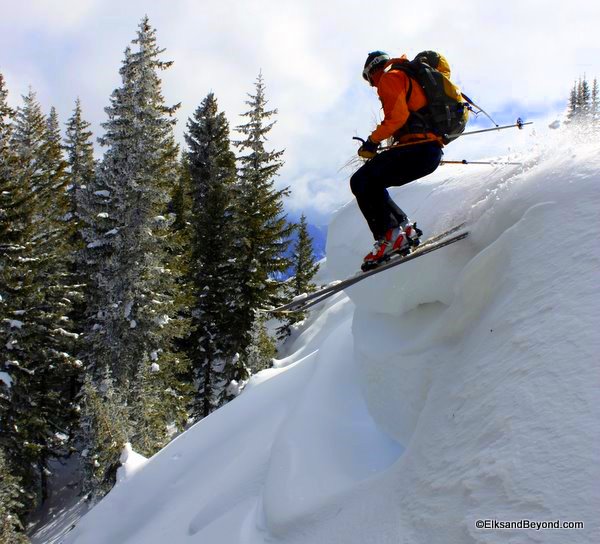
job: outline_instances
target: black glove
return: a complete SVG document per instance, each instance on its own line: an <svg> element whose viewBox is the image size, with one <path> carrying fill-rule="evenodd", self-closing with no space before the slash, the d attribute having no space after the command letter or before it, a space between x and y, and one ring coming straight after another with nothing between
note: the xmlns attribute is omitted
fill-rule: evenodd
<svg viewBox="0 0 600 544"><path fill-rule="evenodd" d="M373 142L369 137L361 146L358 150L358 155L363 158L370 159L376 156L380 143Z"/></svg>

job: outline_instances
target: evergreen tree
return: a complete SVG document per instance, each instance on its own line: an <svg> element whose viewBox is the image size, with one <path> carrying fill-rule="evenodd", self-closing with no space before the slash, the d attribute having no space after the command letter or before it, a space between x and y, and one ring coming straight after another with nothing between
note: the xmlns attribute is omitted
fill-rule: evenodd
<svg viewBox="0 0 600 544"><path fill-rule="evenodd" d="M69 246L68 257L68 270L70 274L72 286L71 296L73 303L73 310L70 316L77 334L83 334L85 327L85 288L90 282L84 256L83 214L80 209L81 203L86 204L89 200L87 193L88 187L93 181L95 165L93 153L92 133L89 129L90 123L83 119L80 100L77 99L73 113L66 125L65 147L67 163L69 210L66 216L67 226L67 238ZM72 383L72 395L77 394L78 384Z"/></svg>
<svg viewBox="0 0 600 544"><path fill-rule="evenodd" d="M584 73L584 75L575 82L571 90L568 104L567 115L567 122L571 123L575 121L578 123L594 124L598 117L599 112L598 93L599 93L597 80L594 78L591 88Z"/></svg>
<svg viewBox="0 0 600 544"><path fill-rule="evenodd" d="M293 287L293 297L305 293L313 292L316 287L312 282L313 278L318 271L320 266L315 260L312 237L308 234L308 226L305 215L302 213L298 227L298 235L292 260L293 260L294 275L292 283Z"/></svg>
<svg viewBox="0 0 600 544"><path fill-rule="evenodd" d="M16 513L24 506L18 501L21 494L19 480L12 473L6 462L2 449L0 447L0 542L8 544L25 544L30 541L23 533L23 527Z"/></svg>
<svg viewBox="0 0 600 544"><path fill-rule="evenodd" d="M81 411L79 439L84 446L81 452L81 456L83 460L83 491L92 502L104 496L114 485L119 464L119 457L129 435L128 420L124 400L120 398L115 390L110 373L106 372L102 379L94 380L91 375L86 375L81 392Z"/></svg>
<svg viewBox="0 0 600 544"><path fill-rule="evenodd" d="M76 411L64 387L79 370L79 363L73 354L76 335L71 330L69 315L71 304L69 299L70 287L65 281L64 216L66 209L65 178L57 116L54 109L46 120L34 95L31 90L18 110L10 144L16 156L15 167L12 172L13 188L5 197L11 201L9 207L13 212L12 226L3 229L2 243L4 317L0 326L0 344L5 351L4 365L11 367L14 378L8 401L3 409L0 439L11 464L22 481L26 494L22 499L28 509L48 496L49 460L67 453L67 440L76 418Z"/></svg>
<svg viewBox="0 0 600 544"><path fill-rule="evenodd" d="M186 389L181 379L187 369L186 358L174 351L175 340L186 334L187 323L180 315L181 298L177 272L170 263L169 247L173 218L168 213L171 190L178 178L177 148L173 134L173 114L178 106L166 107L161 91L160 71L168 68L172 63L158 60L163 50L156 45L156 33L146 17L140 23L136 39L132 42L136 49L127 48L121 70L122 85L112 93L110 106L105 109L109 119L103 124L105 135L98 141L107 148L103 160L81 203L81 214L86 223L83 232L86 244L85 257L92 275L88 301L90 319L86 333L85 361L96 380L107 376L115 381L115 389L128 405L132 445L152 454L168 442L168 428L171 424L181 429L185 421ZM105 474L114 461L113 457L105 457L98 469ZM151 381L145 379L152 371L154 375ZM141 386L151 384L148 391Z"/></svg>
<svg viewBox="0 0 600 544"><path fill-rule="evenodd" d="M194 365L194 381L196 385L193 414L197 418L204 417L228 400L227 387L233 378L233 365L237 363L236 350L236 339L238 334L233 321L238 304L236 250L234 242L237 234L235 227L233 189L236 179L235 157L230 149L229 136L229 126L224 114L219 112L216 99L211 92L205 99L188 122L188 132L185 137L189 148L187 159L189 166L192 200L192 251L191 276L195 297L192 311L195 341L190 347L190 357Z"/></svg>
<svg viewBox="0 0 600 544"><path fill-rule="evenodd" d="M319 264L315 262L313 246L313 241L308 232L308 226L305 215L302 213L297 229L298 234L293 253L292 260L294 275L286 284L286 290L287 298L292 298L300 295L304 293L309 293L314 291L316 287L312 280L319 269ZM306 316L305 312L295 312L284 319L283 325L278 330L278 335L280 339L289 336L292 325L300 321L304 320Z"/></svg>
<svg viewBox="0 0 600 544"><path fill-rule="evenodd" d="M262 315L257 315L252 326L250 336L250 341L244 352L244 363L251 375L263 370L272 367L273 361L277 354L277 350L275 341L268 333L265 323L265 319Z"/></svg>
<svg viewBox="0 0 600 544"><path fill-rule="evenodd" d="M71 223L75 246L81 251L80 231L81 229L79 217L79 203L83 198L83 192L92 181L94 175L95 163L93 153L92 133L89 129L90 123L83 119L80 100L76 99L74 112L67 122L65 145L68 167Z"/></svg>
<svg viewBox="0 0 600 544"><path fill-rule="evenodd" d="M275 302L280 291L280 282L273 277L289 269L290 261L285 256L293 226L288 223L283 212L283 198L289 194L289 189L275 189L275 178L283 164L281 160L284 151L268 151L265 147L268 134L274 123L270 121L276 110L266 110L267 102L262 74L259 74L255 87L255 95L250 95L247 103L250 109L242 115L249 121L236 129L246 137L235 144L240 148L236 235L238 239L239 286L240 302L236 312L236 327L239 332L237 351L242 354L249 344L256 309ZM235 380L245 378L242 356Z"/></svg>
<svg viewBox="0 0 600 544"><path fill-rule="evenodd" d="M590 118L591 104L591 95L590 88L585 75L580 79L578 85L578 93L577 100L578 110L580 114L581 119L586 120Z"/></svg>
<svg viewBox="0 0 600 544"><path fill-rule="evenodd" d="M5 340L18 304L12 295L11 288L16 284L15 275L19 273L20 268L16 266L14 256L18 254L17 246L24 237L25 231L24 224L27 217L27 195L23 194L16 182L17 168L17 158L10 145L15 112L8 105L7 100L8 92L5 85L3 76L0 72L0 340ZM18 367L9 355L12 345L8 342L0 347L0 419L0 542L19 544L29 542L21 532L23 528L17 514L23 512L22 498L25 494L12 468L10 468L4 452L5 447L12 449L12 458L17 453L14 442L14 429L8 429L11 412L11 386L18 378Z"/></svg>
<svg viewBox="0 0 600 544"><path fill-rule="evenodd" d="M597 123L600 118L600 113L599 92L598 82L597 78L594 78L592 87L591 96L591 115L593 123Z"/></svg>
<svg viewBox="0 0 600 544"><path fill-rule="evenodd" d="M29 207L27 203L30 198L19 185L17 179L18 166L17 161L17 156L11 144L15 112L7 103L8 91L5 87L3 76L0 72L0 259L0 307L3 311L0 316L3 319L10 314L8 294L4 287L11 283L9 279L17 259L11 259L11 253L17 251L20 243L26 236L24 231L27 220Z"/></svg>
<svg viewBox="0 0 600 544"><path fill-rule="evenodd" d="M567 118L568 122L573 121L577 117L578 109L578 104L577 83L574 83L570 93L567 114Z"/></svg>

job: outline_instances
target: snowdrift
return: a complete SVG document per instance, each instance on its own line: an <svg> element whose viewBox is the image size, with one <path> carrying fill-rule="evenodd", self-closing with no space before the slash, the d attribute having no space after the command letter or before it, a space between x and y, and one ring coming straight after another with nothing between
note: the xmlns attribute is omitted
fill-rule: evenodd
<svg viewBox="0 0 600 544"><path fill-rule="evenodd" d="M565 133L519 157L524 166L444 166L428 178L392 192L397 200L419 223L426 236L465 220L472 234L464 241L361 282L314 311L289 350L290 355L257 377L239 398L191 428L122 482L67 535L66 544L165 543L260 544L270 542L314 544L415 543L600 543L600 373L598 369L600 311L598 279L600 264L600 147L573 143ZM353 274L371 243L366 226L353 201L337 213L328 230L327 275L340 278ZM584 530L494 530L476 528L478 519L554 521L584 521Z"/></svg>

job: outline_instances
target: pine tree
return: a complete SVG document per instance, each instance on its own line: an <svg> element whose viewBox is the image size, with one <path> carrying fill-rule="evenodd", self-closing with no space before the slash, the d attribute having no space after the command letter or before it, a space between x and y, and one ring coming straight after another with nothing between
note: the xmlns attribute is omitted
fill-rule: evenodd
<svg viewBox="0 0 600 544"><path fill-rule="evenodd" d="M246 138L236 143L241 153L238 159L240 164L239 174L236 234L239 244L239 278L240 302L236 312L236 326L239 332L238 351L241 355L250 342L255 310L275 301L280 291L280 282L274 278L289 268L290 262L285 256L293 226L288 223L283 212L283 198L289 194L289 189L275 189L275 178L283 164L281 158L284 151L268 151L265 147L267 137L274 123L269 121L278 111L266 109L267 102L262 74L259 74L255 87L255 95L250 95L247 103L250 108L244 115L249 121L236 129ZM245 375L242 356L236 380L244 379Z"/></svg>
<svg viewBox="0 0 600 544"><path fill-rule="evenodd" d="M314 291L316 287L312 282L313 278L318 271L320 266L315 260L312 237L308 234L308 226L305 215L302 213L298 229L298 236L295 247L293 258L294 275L292 283L293 287L293 296Z"/></svg>
<svg viewBox="0 0 600 544"><path fill-rule="evenodd" d="M305 215L302 213L297 229L298 233L292 258L292 262L294 274L292 278L286 283L286 290L287 298L292 298L300 295L304 293L309 293L314 291L316 287L312 280L319 269L319 264L315 262L313 246L313 241L308 232L308 226ZM295 312L284 320L283 324L278 330L278 337L281 339L290 335L292 325L305 319L306 316L305 312Z"/></svg>
<svg viewBox="0 0 600 544"><path fill-rule="evenodd" d="M83 193L92 181L94 176L95 164L91 130L89 130L90 123L83 119L80 100L76 99L74 112L67 123L65 146L67 156L69 183L71 226L73 232L74 244L81 251L81 228L79 216L79 204L83 198Z"/></svg>
<svg viewBox="0 0 600 544"><path fill-rule="evenodd" d="M96 380L106 376L115 380L115 389L128 405L132 445L152 453L167 443L169 424L181 428L185 421L186 389L181 379L187 369L186 357L174 351L175 340L186 334L187 323L180 315L181 298L177 272L171 264L168 249L174 219L168 212L171 191L178 178L177 148L173 134L174 120L172 116L178 106L165 106L158 73L172 64L158 59L163 50L157 47L156 34L146 16L141 22L132 48L127 48L121 70L122 85L112 93L110 106L105 109L109 119L103 124L105 135L98 140L107 150L81 206L86 225L83 231L86 244L85 257L93 278L89 291L88 305L90 318L86 335L85 361ZM142 391L139 384L149 384L144 378L156 369L150 390ZM105 457L103 471L114 462Z"/></svg>
<svg viewBox="0 0 600 544"><path fill-rule="evenodd" d="M11 257L12 253L19 251L21 241L26 238L25 231L30 208L27 204L30 198L19 184L17 178L18 169L17 156L11 144L15 112L7 103L8 91L5 87L4 78L0 72L0 259L0 306L2 319L11 313L8 294L4 287L10 284L11 271L15 270L18 260Z"/></svg>
<svg viewBox="0 0 600 544"><path fill-rule="evenodd" d="M124 400L120 398L114 388L112 379L108 370L102 379L95 380L88 374L85 378L80 396L81 406L81 412L79 440L83 447L80 453L83 460L83 491L89 500L93 502L102 497L112 488L115 483L120 454L127 440L130 430L128 426L128 418Z"/></svg>
<svg viewBox="0 0 600 544"><path fill-rule="evenodd" d="M592 121L596 124L600 118L600 109L599 96L600 90L599 92L598 82L597 78L594 78L592 87L591 96L591 113Z"/></svg>
<svg viewBox="0 0 600 544"><path fill-rule="evenodd" d="M8 193L14 215L10 229L3 229L3 276L6 304L4 309L6 317L0 325L0 344L7 352L3 358L15 377L3 417L0 439L10 462L21 479L27 494L22 499L28 509L47 498L50 460L67 453L68 441L77 414L64 386L79 369L79 363L74 355L77 335L72 332L69 314L71 308L70 287L65 280L64 219L66 199L65 188L65 163L62 157L57 115L54 109L46 120L34 94L31 90L17 114L10 144L16 156L16 167L13 171L14 190Z"/></svg>
<svg viewBox="0 0 600 544"><path fill-rule="evenodd" d="M25 544L30 541L23 533L23 526L20 521L17 512L24 506L19 502L20 490L19 479L15 477L7 464L4 454L0 447L0 542L8 544Z"/></svg>
<svg viewBox="0 0 600 544"><path fill-rule="evenodd" d="M264 315L257 315L251 328L250 341L244 352L244 363L251 375L263 370L272 367L273 361L277 354L277 349L275 341L268 332L266 327Z"/></svg>
<svg viewBox="0 0 600 544"><path fill-rule="evenodd" d="M237 306L237 271L235 239L236 235L234 209L233 188L236 181L236 169L235 156L230 149L229 136L229 126L224 114L219 112L216 97L211 93L205 99L188 122L188 132L185 137L188 145L187 161L189 165L192 200L192 248L191 279L195 295L195 301L192 309L195 342L190 346L196 387L193 414L196 418L204 417L228 400L227 387L233 378L233 365L237 363L236 350L237 331L233 321Z"/></svg>
<svg viewBox="0 0 600 544"><path fill-rule="evenodd" d="M567 113L567 117L568 123L572 121L577 117L578 109L578 100L577 83L575 82L571 90L569 100Z"/></svg>
<svg viewBox="0 0 600 544"><path fill-rule="evenodd" d="M582 120L587 120L590 118L591 104L591 95L590 88L585 75L580 79L578 85L578 95L577 100L579 115Z"/></svg>
<svg viewBox="0 0 600 544"><path fill-rule="evenodd" d="M5 87L4 76L0 72L0 340L5 340L18 304L11 289L16 283L15 275L20 273L13 257L19 253L17 248L25 233L24 224L27 217L27 195L23 194L16 182L17 168L17 158L10 145L15 113L7 104L8 91ZM1 346L0 376L0 542L23 544L29 541L22 533L23 528L17 514L24 512L22 500L25 495L19 481L5 456L4 448L12 448L11 458L15 456L14 429L8 429L11 412L11 386L19 377L19 370L10 356L11 345L9 340Z"/></svg>
<svg viewBox="0 0 600 544"><path fill-rule="evenodd" d="M567 122L573 122L590 124L594 124L598 118L599 113L598 92L598 84L595 78L591 87L587 80L585 73L579 80L575 82L570 94L567 111Z"/></svg>
<svg viewBox="0 0 600 544"><path fill-rule="evenodd" d="M65 218L67 222L68 260L68 269L72 285L71 296L73 304L73 309L70 317L77 334L82 334L85 329L85 288L90 282L88 271L84 256L84 219L81 206L86 204L89 200L87 193L88 188L93 182L95 163L93 153L92 133L89 129L90 123L83 119L80 100L76 99L74 112L66 124L65 148L67 164L69 210ZM78 389L78 384L73 382L71 395L75 396Z"/></svg>

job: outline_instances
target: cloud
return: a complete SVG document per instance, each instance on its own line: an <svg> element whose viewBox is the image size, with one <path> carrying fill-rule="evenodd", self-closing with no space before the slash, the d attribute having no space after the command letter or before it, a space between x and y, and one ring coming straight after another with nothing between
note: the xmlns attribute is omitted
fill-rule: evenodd
<svg viewBox="0 0 600 544"><path fill-rule="evenodd" d="M372 6L355 0L256 0L249 2L226 0L210 3L187 0L172 2L63 0L59 5L39 0L5 5L0 23L0 69L6 76L13 104L31 82L46 109L55 104L64 121L71 112L76 95L81 97L85 113L98 134L111 91L119 84L118 70L126 46L134 36L139 20L146 13L158 31L158 43L166 49L165 58L176 62L163 76L165 98L170 103L182 102L176 134L181 142L186 121L208 92L214 91L233 128L241 122L239 114L246 110L246 93L251 92L259 69L264 73L270 106L279 110L278 121L271 134L270 144L276 149L285 149L286 164L277 183L292 186L293 194L287 208L305 211L319 221L351 194L347 187L348 171L339 169L355 155L356 144L351 137L368 135L380 111L376 95L359 77L366 54L375 49L412 55L423 49L436 49L447 55L462 89L502 122L512 122L517 115L542 118L566 100L572 81L581 74L600 75L600 52L595 35L600 6L584 0L566 3L552 0L505 1L501 3L464 0L458 4L432 0L426 6L383 0ZM505 150L514 135L504 134L471 139L449 147L446 155L468 153L471 160Z"/></svg>
<svg viewBox="0 0 600 544"><path fill-rule="evenodd" d="M80 26L101 2L89 0L62 0L58 3L44 0L29 0L25 1L7 2L2 7L2 14L5 24L13 29L13 32L17 31L53 33L60 36L64 31Z"/></svg>

